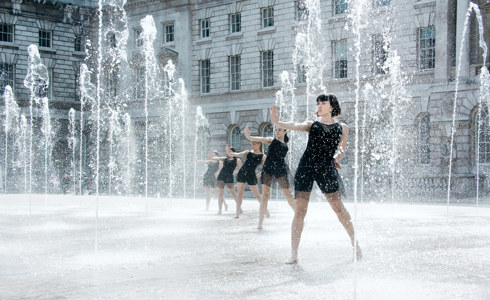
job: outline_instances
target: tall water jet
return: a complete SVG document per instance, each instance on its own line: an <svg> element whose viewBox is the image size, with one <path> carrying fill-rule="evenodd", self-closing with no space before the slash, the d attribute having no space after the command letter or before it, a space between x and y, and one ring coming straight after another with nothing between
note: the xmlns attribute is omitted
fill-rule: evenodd
<svg viewBox="0 0 490 300"><path fill-rule="evenodd" d="M33 147L34 125L34 108L42 103L43 107L48 105L48 100L42 101L47 91L49 84L49 77L47 68L42 64L38 49L36 45L30 45L28 48L28 63L26 76L24 80L24 84L30 91L30 102L29 109L30 117L29 144L29 193L32 194L32 186L33 182L32 178L33 166ZM49 126L46 122L48 121L43 121L43 128L47 131ZM48 135L45 139L49 139ZM47 185L47 178L46 180L46 187Z"/></svg>
<svg viewBox="0 0 490 300"><path fill-rule="evenodd" d="M28 132L27 119L24 114L21 115L20 126L20 131L21 147L22 151L21 160L25 164L23 165L24 183L24 193L27 194L29 190L28 189L28 158L27 160L28 154L27 156L28 150L27 148L28 144L27 139Z"/></svg>
<svg viewBox="0 0 490 300"><path fill-rule="evenodd" d="M459 81L462 59L462 54L464 50L467 29L472 10L474 11L479 24L479 44L483 51L483 66L481 69L480 80L484 80L480 82L480 100L479 98L480 105L478 118L481 120L481 106L484 100L488 98L489 92L489 86L488 77L489 79L488 70L486 67L486 60L488 49L484 40L483 29L483 22L479 7L471 1L468 7L462 33L459 55L457 58L456 77L455 90L453 104L453 112L450 143L449 165L447 189L447 215L449 215L449 208L451 188L452 172L452 163L454 143L454 138L456 130L457 101L459 89ZM479 163L480 159L479 154L479 140L480 130L478 130L477 163L477 191L476 200L478 206L479 190Z"/></svg>
<svg viewBox="0 0 490 300"><path fill-rule="evenodd" d="M198 153L201 154L208 150L203 148L206 129L209 127L209 123L207 119L203 113L201 106L196 106L195 125L195 129L194 152L194 157L198 157ZM198 164L194 163L193 182L193 187L194 199L196 199L197 181L197 165ZM199 143L200 147L197 147ZM201 138L199 141L199 137Z"/></svg>
<svg viewBox="0 0 490 300"><path fill-rule="evenodd" d="M17 132L19 127L19 107L15 101L13 93L11 87L7 85L4 92L5 110L5 123L4 127L5 135L5 153L4 162L5 166L4 175L4 193L7 194L8 162L9 153L8 155L9 142L9 135L17 136Z"/></svg>
<svg viewBox="0 0 490 300"><path fill-rule="evenodd" d="M87 104L95 104L96 92L96 87L91 82L91 71L89 71L87 65L82 64L80 68L80 121L79 160L80 161L79 168L79 192L82 196L83 170L83 158L84 150L83 152L84 138L84 122L85 108Z"/></svg>
<svg viewBox="0 0 490 300"><path fill-rule="evenodd" d="M70 135L69 142L69 147L72 151L71 166L71 177L73 180L73 190L76 194L76 188L77 180L75 180L77 174L76 165L76 137L75 122L76 122L75 118L76 114L75 110L72 107L69 111L69 131ZM81 195L81 190L80 193Z"/></svg>
<svg viewBox="0 0 490 300"><path fill-rule="evenodd" d="M144 182L145 194L146 199L148 196L148 129L149 125L148 110L148 102L153 95L149 93L154 90L155 86L154 82L155 78L152 76L157 74L153 44L156 38L156 30L153 17L149 15L142 19L140 23L143 30L141 37L143 44L143 50L145 62L145 78L144 82L145 86L144 93L144 104L145 126L145 142L144 146L145 154L145 178Z"/></svg>
<svg viewBox="0 0 490 300"><path fill-rule="evenodd" d="M126 177L124 181L123 179L124 184L127 188L126 193L127 197L131 195L131 175L132 161L131 148L132 130L132 126L130 114L126 113L124 115L124 122L126 137L125 139L126 143Z"/></svg>

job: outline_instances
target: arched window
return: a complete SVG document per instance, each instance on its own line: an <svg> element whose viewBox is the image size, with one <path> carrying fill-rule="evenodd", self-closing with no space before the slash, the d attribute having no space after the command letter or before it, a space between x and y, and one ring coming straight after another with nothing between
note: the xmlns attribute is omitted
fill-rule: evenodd
<svg viewBox="0 0 490 300"><path fill-rule="evenodd" d="M272 137L274 134L274 126L270 123L264 126L263 125L261 136L264 137ZM270 146L266 143L264 143L264 152L267 156L268 152L268 148Z"/></svg>
<svg viewBox="0 0 490 300"><path fill-rule="evenodd" d="M241 151L241 131L239 127L237 126L236 126L231 130L231 134L230 141L231 147L234 147L236 151Z"/></svg>
<svg viewBox="0 0 490 300"><path fill-rule="evenodd" d="M419 162L422 164L429 164L430 162L430 127L431 129L430 122L430 115L426 115L420 119L418 127L418 132L419 148L418 146L419 154Z"/></svg>
<svg viewBox="0 0 490 300"><path fill-rule="evenodd" d="M476 145L479 147L476 147L476 157L479 157L479 163L490 163L490 133L489 114L488 107L483 107L480 112L480 116L476 115L475 121L475 125L476 133L475 131Z"/></svg>

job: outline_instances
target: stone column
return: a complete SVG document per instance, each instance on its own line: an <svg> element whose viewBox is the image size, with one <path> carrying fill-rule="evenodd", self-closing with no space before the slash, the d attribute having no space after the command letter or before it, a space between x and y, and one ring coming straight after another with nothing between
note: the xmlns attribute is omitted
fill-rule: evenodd
<svg viewBox="0 0 490 300"><path fill-rule="evenodd" d="M461 51L461 43L463 39L464 21L465 23L466 15L469 6L470 0L457 0L457 10L456 14L457 18L456 25L456 70L460 64L460 73L459 75L461 79L468 78L469 74L469 28L466 29L466 33L465 33L463 49ZM469 27L469 22L467 26Z"/></svg>

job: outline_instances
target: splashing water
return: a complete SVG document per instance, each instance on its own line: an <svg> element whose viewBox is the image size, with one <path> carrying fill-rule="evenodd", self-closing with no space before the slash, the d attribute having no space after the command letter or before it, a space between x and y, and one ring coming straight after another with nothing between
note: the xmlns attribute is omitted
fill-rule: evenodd
<svg viewBox="0 0 490 300"><path fill-rule="evenodd" d="M16 135L17 137L19 118L19 113L20 111L15 99L11 88L8 84L5 88L4 95L6 109L5 110L5 123L4 127L5 133L5 158L4 162L5 166L4 177L4 193L7 193L8 164L9 135L12 133L14 139Z"/></svg>

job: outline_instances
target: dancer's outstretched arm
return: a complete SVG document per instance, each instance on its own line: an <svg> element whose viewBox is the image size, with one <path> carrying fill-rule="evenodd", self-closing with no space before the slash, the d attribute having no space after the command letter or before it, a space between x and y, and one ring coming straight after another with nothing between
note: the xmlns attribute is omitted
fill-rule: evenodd
<svg viewBox="0 0 490 300"><path fill-rule="evenodd" d="M234 152L230 149L229 145L226 145L226 152L229 156L238 157L244 157L248 155L249 151L250 150L246 150L241 152Z"/></svg>
<svg viewBox="0 0 490 300"><path fill-rule="evenodd" d="M246 138L251 141L256 142L266 143L270 145L272 143L273 139L273 137L269 137L253 136L250 135L250 131L248 127L249 126L246 126L244 131L245 135L245 139Z"/></svg>
<svg viewBox="0 0 490 300"><path fill-rule="evenodd" d="M270 110L271 123L272 123L277 126L283 128L296 131L309 132L310 128L313 123L312 121L306 121L301 123L289 122L285 122L279 121L280 117L276 104L275 106L274 104Z"/></svg>

